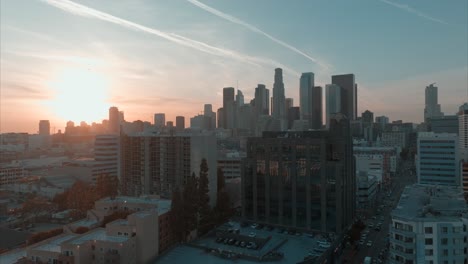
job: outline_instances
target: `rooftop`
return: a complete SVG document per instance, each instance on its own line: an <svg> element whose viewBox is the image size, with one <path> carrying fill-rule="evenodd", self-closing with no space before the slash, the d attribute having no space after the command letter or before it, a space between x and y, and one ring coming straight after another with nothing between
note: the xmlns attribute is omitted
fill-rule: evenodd
<svg viewBox="0 0 468 264"><path fill-rule="evenodd" d="M129 238L130 237L120 236L110 236L106 234L106 230L103 228L98 228L86 233L79 237L70 241L71 244L76 245L80 245L92 240L105 241L113 242L118 243L126 242Z"/></svg>
<svg viewBox="0 0 468 264"><path fill-rule="evenodd" d="M159 214L163 214L170 210L171 206L171 200L166 199L162 199L149 196L136 197L124 196L118 196L114 198L107 197L100 200L97 202L119 202L133 204L142 204L140 203L154 205L158 208L158 212Z"/></svg>
<svg viewBox="0 0 468 264"><path fill-rule="evenodd" d="M393 216L422 221L440 220L449 221L456 221L462 217L468 218L468 205L467 205L463 195L463 191L460 187L450 186L440 186L415 184L405 188L401 196L397 207L392 212L392 216Z"/></svg>
<svg viewBox="0 0 468 264"><path fill-rule="evenodd" d="M61 244L66 241L76 237L78 235L72 234L67 234L67 235L55 237L55 238L51 240L46 243L33 248L33 249L38 250L61 253Z"/></svg>
<svg viewBox="0 0 468 264"><path fill-rule="evenodd" d="M20 249L9 251L3 254L0 254L0 263L15 263L20 259L27 256L27 252L25 248L22 248Z"/></svg>

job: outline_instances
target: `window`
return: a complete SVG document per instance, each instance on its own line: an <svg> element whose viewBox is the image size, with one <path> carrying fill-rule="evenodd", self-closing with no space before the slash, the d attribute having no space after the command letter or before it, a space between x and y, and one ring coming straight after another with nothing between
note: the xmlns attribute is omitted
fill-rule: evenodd
<svg viewBox="0 0 468 264"><path fill-rule="evenodd" d="M425 255L428 256L433 256L433 249L426 249L425 251Z"/></svg>
<svg viewBox="0 0 468 264"><path fill-rule="evenodd" d="M443 238L442 240L441 238L441 244L443 245L447 245L448 243L448 239L447 238Z"/></svg>
<svg viewBox="0 0 468 264"><path fill-rule="evenodd" d="M431 227L425 227L425 233L428 234L432 234L433 232L433 228Z"/></svg>
<svg viewBox="0 0 468 264"><path fill-rule="evenodd" d="M426 238L425 241L425 245L433 245L433 239L431 238Z"/></svg>
<svg viewBox="0 0 468 264"><path fill-rule="evenodd" d="M442 227L442 233L447 234L448 232L448 228L446 227Z"/></svg>
<svg viewBox="0 0 468 264"><path fill-rule="evenodd" d="M448 249L444 249L443 252L442 256L443 255L444 256L448 256Z"/></svg>

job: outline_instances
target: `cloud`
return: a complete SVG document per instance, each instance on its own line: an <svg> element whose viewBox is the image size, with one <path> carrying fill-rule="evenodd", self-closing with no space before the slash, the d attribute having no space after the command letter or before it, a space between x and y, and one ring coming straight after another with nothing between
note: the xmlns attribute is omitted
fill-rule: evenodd
<svg viewBox="0 0 468 264"><path fill-rule="evenodd" d="M231 22L239 25L243 26L253 32L257 33L266 37L276 43L304 57L318 65L327 71L331 67L315 58L314 58L290 44L276 38L254 26L248 23L230 15L222 12L218 10L200 2L196 0L187 0L192 4L208 12Z"/></svg>
<svg viewBox="0 0 468 264"><path fill-rule="evenodd" d="M396 3L388 0L378 0L380 1L387 4L395 7L413 14L431 21L436 22L442 24L449 25L449 23L440 19L436 18L433 17L415 9L405 4Z"/></svg>
<svg viewBox="0 0 468 264"><path fill-rule="evenodd" d="M50 98L50 96L40 89L30 87L26 85L10 82L4 82L0 84L0 90L6 94L2 95L3 99L22 99L29 100L27 99L38 100L46 99Z"/></svg>
<svg viewBox="0 0 468 264"><path fill-rule="evenodd" d="M210 45L206 43L181 36L177 34L165 32L154 28L150 28L100 11L68 0L42 0L46 3L70 13L82 16L94 18L112 23L131 29L155 35L180 45L184 46L213 55L229 58L245 62L253 65L260 66L259 64L274 67L281 67L281 64L269 59L250 56L231 50ZM282 67L287 72L299 76L299 73L287 67Z"/></svg>

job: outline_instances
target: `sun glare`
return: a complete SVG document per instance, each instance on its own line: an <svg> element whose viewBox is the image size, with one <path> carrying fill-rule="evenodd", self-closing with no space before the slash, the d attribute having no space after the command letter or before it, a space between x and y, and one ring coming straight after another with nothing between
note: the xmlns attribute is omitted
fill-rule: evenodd
<svg viewBox="0 0 468 264"><path fill-rule="evenodd" d="M75 122L85 121L89 123L99 121L107 117L107 111L109 106L108 102L108 81L105 75L86 68L77 67L73 68L67 68L57 73L55 79L50 82L49 87L53 90L54 98L47 103L51 111L58 117L65 120L71 120Z"/></svg>

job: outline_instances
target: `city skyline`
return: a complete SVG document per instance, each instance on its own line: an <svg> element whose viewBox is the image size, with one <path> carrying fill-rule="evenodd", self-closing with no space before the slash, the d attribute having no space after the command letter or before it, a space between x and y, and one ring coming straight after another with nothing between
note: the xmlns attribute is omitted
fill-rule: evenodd
<svg viewBox="0 0 468 264"><path fill-rule="evenodd" d="M358 84L358 115L368 109L378 116L382 115L411 122L423 121L425 87L434 81L439 89L439 102L445 114L453 114L466 99L467 75L467 40L463 33L467 31L466 1L455 1L449 6L439 2L415 1L408 6L396 1L365 1L358 3L338 3L316 2L302 3L268 2L215 2L211 1L138 2L111 4L107 1L49 1L29 1L26 9L19 1L1 1L1 87L0 132L37 132L37 120L50 120L50 128L64 129L66 121L100 122L108 117L108 108L115 105L124 111L128 120L151 121L155 113L166 113L166 120L175 121L176 116L193 117L204 104L212 104L214 109L222 107L222 87L234 87L242 90L247 102L253 98L257 84L265 84L272 97L273 70L278 67L283 69L285 97L293 99L299 105L299 80L301 72L315 72L315 85L324 86L331 83L331 75L354 73ZM335 10L340 16L334 20L329 18L329 10ZM292 17L291 21L281 20L282 15ZM314 10L312 17L303 10ZM262 12L266 3L270 12ZM280 18L272 20L270 13ZM451 43L450 49L446 50L446 43Z"/></svg>

